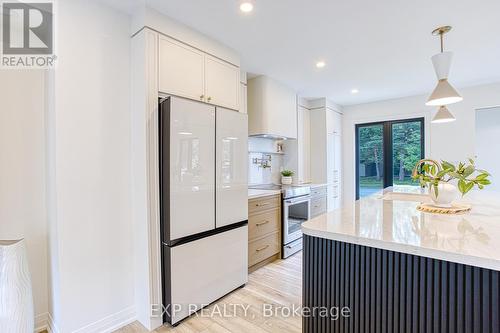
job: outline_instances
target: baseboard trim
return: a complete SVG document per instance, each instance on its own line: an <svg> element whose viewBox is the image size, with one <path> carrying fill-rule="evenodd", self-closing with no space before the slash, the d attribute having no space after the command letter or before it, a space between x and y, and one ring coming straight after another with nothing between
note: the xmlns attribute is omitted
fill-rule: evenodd
<svg viewBox="0 0 500 333"><path fill-rule="evenodd" d="M135 307L131 306L111 315L97 321L79 329L72 333L108 333L118 329L131 323L136 320L136 316ZM56 331L51 333L57 333Z"/></svg>

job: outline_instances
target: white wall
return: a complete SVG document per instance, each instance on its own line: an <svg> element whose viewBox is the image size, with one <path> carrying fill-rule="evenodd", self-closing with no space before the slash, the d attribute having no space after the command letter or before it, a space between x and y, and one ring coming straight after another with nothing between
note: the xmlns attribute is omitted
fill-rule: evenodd
<svg viewBox="0 0 500 333"><path fill-rule="evenodd" d="M500 142L500 107L494 107L485 109L477 110L476 115L476 138L475 143L477 159L476 163L479 168L487 170L491 174L492 184L489 186L485 187L485 189L495 191L500 191L500 155L496 143Z"/></svg>
<svg viewBox="0 0 500 333"><path fill-rule="evenodd" d="M29 265L32 281L36 326L42 325L48 309L47 272L47 223L45 193L45 140L44 107L45 103L44 88L44 71L26 70L0 70L0 239L16 239L25 238Z"/></svg>
<svg viewBox="0 0 500 333"><path fill-rule="evenodd" d="M343 142L344 196L345 200L355 200L355 164L354 127L356 123L363 123L376 121L426 116L426 156L436 159L445 159L451 161L459 161L475 155L475 110L484 107L500 105L500 83L458 89L464 98L462 102L448 106L450 111L454 114L457 120L451 123L437 124L429 124L435 112L435 108L425 106L427 95L414 96L365 104L344 107Z"/></svg>
<svg viewBox="0 0 500 333"><path fill-rule="evenodd" d="M75 0L58 1L57 51L58 63L53 78L52 104L48 116L50 130L49 165L54 169L49 171L49 197L51 276L51 313L60 332L98 332L134 319L133 242L131 213L130 124L130 79L129 75L130 21L129 17L93 1Z"/></svg>

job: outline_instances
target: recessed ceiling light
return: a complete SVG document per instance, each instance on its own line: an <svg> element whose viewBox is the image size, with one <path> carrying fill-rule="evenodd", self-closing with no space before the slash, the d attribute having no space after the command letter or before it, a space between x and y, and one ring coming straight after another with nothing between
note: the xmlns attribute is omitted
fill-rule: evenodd
<svg viewBox="0 0 500 333"><path fill-rule="evenodd" d="M319 61L316 63L316 67L318 68L322 68L326 66L324 65L326 65L324 61Z"/></svg>
<svg viewBox="0 0 500 333"><path fill-rule="evenodd" d="M254 6L253 7L253 3L249 1L242 1L240 5L240 10L243 12L247 13L252 11Z"/></svg>
<svg viewBox="0 0 500 333"><path fill-rule="evenodd" d="M353 89L351 89L351 94L355 94L359 93L359 90L355 88Z"/></svg>

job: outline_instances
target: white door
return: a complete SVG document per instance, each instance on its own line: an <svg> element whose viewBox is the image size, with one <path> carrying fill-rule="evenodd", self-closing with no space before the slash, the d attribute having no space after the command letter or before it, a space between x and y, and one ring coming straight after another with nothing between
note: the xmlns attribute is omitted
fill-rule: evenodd
<svg viewBox="0 0 500 333"><path fill-rule="evenodd" d="M220 227L231 224L247 220L248 218L248 178L247 174L248 164L248 146L247 142L248 134L248 119L247 115L234 111L218 107L216 108L216 152L217 156L216 161L216 227Z"/></svg>
<svg viewBox="0 0 500 333"><path fill-rule="evenodd" d="M214 229L215 227L215 107L205 104L171 96L170 113L170 218L170 240Z"/></svg>
<svg viewBox="0 0 500 333"><path fill-rule="evenodd" d="M205 89L206 101L212 104L236 110L239 110L240 73L240 69L237 67L211 56L207 55L205 57Z"/></svg>
<svg viewBox="0 0 500 333"><path fill-rule="evenodd" d="M172 313L171 323L174 324L206 305L213 302L247 282L248 262L248 226L245 226L170 248L171 304L177 306L176 311Z"/></svg>
<svg viewBox="0 0 500 333"><path fill-rule="evenodd" d="M161 36L159 39L159 91L165 93L171 94L197 100L204 100L204 53L177 41Z"/></svg>

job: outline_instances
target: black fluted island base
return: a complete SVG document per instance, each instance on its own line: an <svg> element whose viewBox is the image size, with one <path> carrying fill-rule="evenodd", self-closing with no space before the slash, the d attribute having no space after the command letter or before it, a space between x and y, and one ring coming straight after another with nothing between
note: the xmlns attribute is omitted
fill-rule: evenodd
<svg viewBox="0 0 500 333"><path fill-rule="evenodd" d="M396 252L304 235L303 256L303 332L308 333L352 332L356 333L415 332L485 332L496 333L500 332L500 296L499 281L500 275L498 271Z"/></svg>

